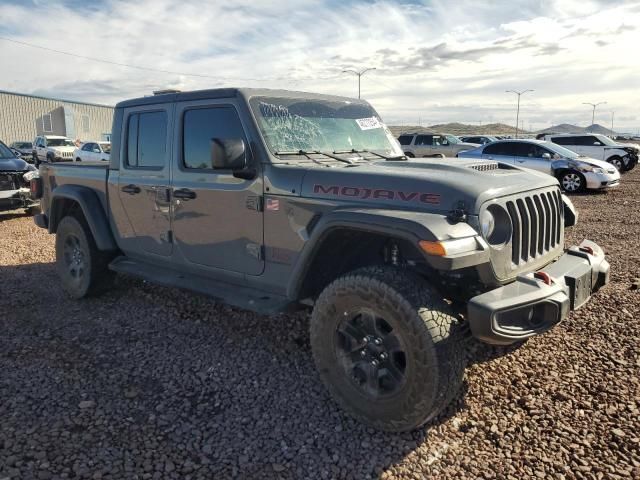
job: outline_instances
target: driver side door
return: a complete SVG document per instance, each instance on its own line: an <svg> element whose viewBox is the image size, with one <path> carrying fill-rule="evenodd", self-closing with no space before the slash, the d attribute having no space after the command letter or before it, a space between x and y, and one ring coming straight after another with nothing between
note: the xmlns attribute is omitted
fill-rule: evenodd
<svg viewBox="0 0 640 480"><path fill-rule="evenodd" d="M537 144L521 142L516 145L516 153L514 157L516 166L518 165L545 173L550 174L552 173L551 165L554 153L547 149Z"/></svg>

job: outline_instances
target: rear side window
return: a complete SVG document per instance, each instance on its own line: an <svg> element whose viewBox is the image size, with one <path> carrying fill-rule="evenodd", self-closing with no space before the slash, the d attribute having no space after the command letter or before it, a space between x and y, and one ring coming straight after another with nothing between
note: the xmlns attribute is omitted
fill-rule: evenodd
<svg viewBox="0 0 640 480"><path fill-rule="evenodd" d="M247 143L238 114L234 107L228 106L221 106L217 107L187 110L184 114L183 121L183 158L184 166L189 169L212 169L211 152L212 139L243 139Z"/></svg>
<svg viewBox="0 0 640 480"><path fill-rule="evenodd" d="M401 135L398 139L401 145L410 145L413 138L413 135Z"/></svg>
<svg viewBox="0 0 640 480"><path fill-rule="evenodd" d="M127 141L127 166L137 168L163 168L166 162L167 116L165 112L143 112L130 115L128 120Z"/></svg>

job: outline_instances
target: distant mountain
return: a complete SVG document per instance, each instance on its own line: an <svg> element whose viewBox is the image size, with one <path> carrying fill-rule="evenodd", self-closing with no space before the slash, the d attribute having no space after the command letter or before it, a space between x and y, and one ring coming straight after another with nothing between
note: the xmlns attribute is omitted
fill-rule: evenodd
<svg viewBox="0 0 640 480"><path fill-rule="evenodd" d="M465 124L457 122L438 124L426 127L416 126L388 126L396 137L405 132L416 133L445 133L455 135L513 135L515 132L515 127L500 123L480 125ZM520 130L519 133L526 134L530 132Z"/></svg>
<svg viewBox="0 0 640 480"><path fill-rule="evenodd" d="M559 124L540 130L534 133L572 133L576 134L585 133L594 133L606 135L615 135L615 132L603 126L598 124L594 124L587 127L580 127L575 125L569 124Z"/></svg>

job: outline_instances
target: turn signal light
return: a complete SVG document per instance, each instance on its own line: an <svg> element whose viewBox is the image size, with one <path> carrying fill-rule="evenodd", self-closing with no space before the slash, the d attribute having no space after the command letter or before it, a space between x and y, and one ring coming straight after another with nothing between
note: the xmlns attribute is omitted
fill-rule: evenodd
<svg viewBox="0 0 640 480"><path fill-rule="evenodd" d="M436 242L421 240L419 244L423 251L428 254L438 256L445 256L447 253L444 247L441 242Z"/></svg>

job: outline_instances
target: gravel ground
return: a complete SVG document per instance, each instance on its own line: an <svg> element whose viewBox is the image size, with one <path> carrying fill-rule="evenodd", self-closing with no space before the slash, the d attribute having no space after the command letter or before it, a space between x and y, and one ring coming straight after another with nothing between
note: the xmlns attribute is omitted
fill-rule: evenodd
<svg viewBox="0 0 640 480"><path fill-rule="evenodd" d="M532 339L518 348L493 348L472 342L464 390L442 417L421 430L404 434L384 434L364 427L342 414L323 388L313 367L308 338L308 315L300 314L269 318L218 305L205 298L121 277L115 289L98 298L72 302L63 295L53 270L53 238L34 226L30 218L19 215L0 215L0 479L57 478L354 478L568 478L640 478L640 290L631 289L635 278L640 276L640 168L624 176L622 187L611 193L572 197L581 214L580 224L568 232L568 243L590 237L605 248L612 266L612 281L589 304L546 335Z"/></svg>

